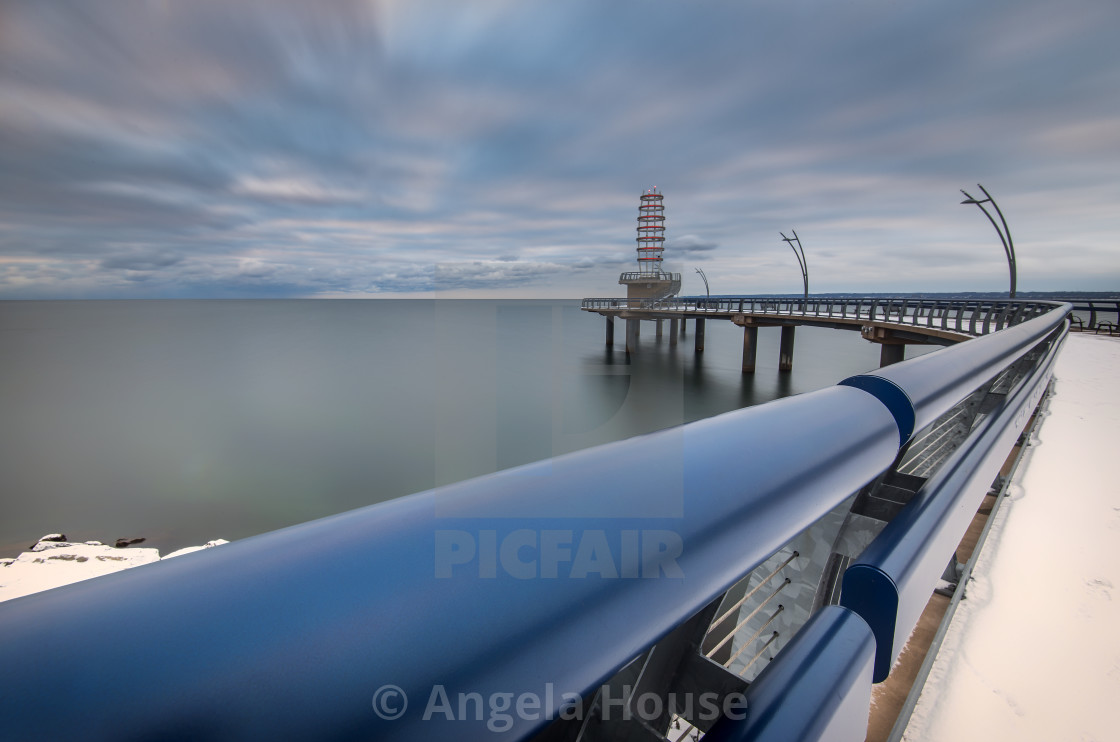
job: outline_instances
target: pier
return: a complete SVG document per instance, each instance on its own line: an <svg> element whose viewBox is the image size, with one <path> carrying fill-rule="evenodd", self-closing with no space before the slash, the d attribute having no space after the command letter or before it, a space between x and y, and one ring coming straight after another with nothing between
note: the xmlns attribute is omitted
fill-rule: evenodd
<svg viewBox="0 0 1120 742"><path fill-rule="evenodd" d="M778 327L781 333L779 371L789 371L793 369L796 327L805 325L860 332L864 339L881 345L880 367L904 360L906 345L951 345L1013 326L1051 310L1054 303L1025 300L894 299L878 297L814 297L810 299L783 297L732 296L715 298L677 297L659 299L639 298L588 298L582 300L581 309L605 316L607 348L613 346L615 320L625 321L626 352L636 352L641 322L655 322L659 338L663 322L670 321L670 343L676 344L678 323L683 338L689 319L694 323L694 351L700 354L704 349L706 320L729 320L743 329L743 373L755 373L757 358L757 334L760 328Z"/></svg>

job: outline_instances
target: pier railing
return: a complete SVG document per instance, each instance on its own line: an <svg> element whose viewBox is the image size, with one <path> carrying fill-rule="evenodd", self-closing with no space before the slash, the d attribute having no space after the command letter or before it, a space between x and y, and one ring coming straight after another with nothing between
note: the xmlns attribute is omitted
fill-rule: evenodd
<svg viewBox="0 0 1120 742"><path fill-rule="evenodd" d="M668 273L664 272L646 273L640 272L625 272L620 275L620 281L639 281L643 279L660 279L680 282L681 278L681 273Z"/></svg>
<svg viewBox="0 0 1120 742"><path fill-rule="evenodd" d="M962 313L988 335L845 381L836 386L517 468L0 604L0 666L8 670L0 700L0 738L256 740L564 740L657 739L681 720L707 732L705 740L863 740L871 685L886 674L962 533L961 516L981 498L1047 382L1068 325L1069 306L979 301ZM843 577L839 605L827 600L750 682L728 669L709 631L743 594L736 586L822 517L886 480L929 426L964 409L972 410L958 442ZM836 299L804 309L943 321L960 307L881 300L860 308ZM721 298L670 311L745 311ZM793 312L789 298L764 311Z"/></svg>
<svg viewBox="0 0 1120 742"><path fill-rule="evenodd" d="M825 319L860 320L939 329L976 336L998 331L1052 311L1057 302L1022 300L963 300L943 299L811 297L807 301L800 298L744 296L711 298L695 297L674 297L667 299L590 298L582 300L581 308L588 311L631 312L695 317L745 315Z"/></svg>
<svg viewBox="0 0 1120 742"><path fill-rule="evenodd" d="M1115 333L1120 325L1120 300L1099 300L1071 299L1073 313L1071 317L1072 326L1080 330L1087 330L1098 331L1103 329Z"/></svg>

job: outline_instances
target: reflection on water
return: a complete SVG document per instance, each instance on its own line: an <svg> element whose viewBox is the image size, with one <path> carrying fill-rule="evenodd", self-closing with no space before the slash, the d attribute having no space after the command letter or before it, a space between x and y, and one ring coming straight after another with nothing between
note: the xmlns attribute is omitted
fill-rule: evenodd
<svg viewBox="0 0 1120 742"><path fill-rule="evenodd" d="M239 538L447 483L829 385L877 365L879 349L849 332L799 328L793 373L777 373L778 329L760 330L757 373L741 375L742 331L726 321L708 321L704 354L693 353L692 324L674 347L645 322L637 354L604 347L604 320L569 301L375 301L0 302L0 335L5 361L0 367L0 463L0 554L14 554L48 531L63 531L73 539L147 536L151 544L167 549L216 538Z"/></svg>

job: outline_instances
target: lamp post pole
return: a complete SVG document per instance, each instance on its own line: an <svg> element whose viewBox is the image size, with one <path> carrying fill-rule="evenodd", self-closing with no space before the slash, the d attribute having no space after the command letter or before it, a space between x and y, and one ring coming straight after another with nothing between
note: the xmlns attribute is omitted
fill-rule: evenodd
<svg viewBox="0 0 1120 742"><path fill-rule="evenodd" d="M695 272L701 276L705 286L707 298L711 299L710 298L710 292L708 282L705 274L702 269L696 267Z"/></svg>
<svg viewBox="0 0 1120 742"><path fill-rule="evenodd" d="M807 311L808 287L808 281L807 264L803 248L795 230L792 230L793 238L785 237L784 233L779 233L784 241L788 243L796 256L803 276L804 294L802 309L803 312Z"/></svg>
<svg viewBox="0 0 1120 742"><path fill-rule="evenodd" d="M999 207L989 193L981 184L977 184L984 195L985 199L976 199L961 188L961 192L966 198L961 204L974 204L980 208L996 230L1003 245L1008 262L1010 275L1010 285L1009 298L1014 299L1016 295L1016 286L1017 276L1016 261L1013 244L1007 223ZM988 210L983 205L987 203L991 203L1002 224L1002 229Z"/></svg>

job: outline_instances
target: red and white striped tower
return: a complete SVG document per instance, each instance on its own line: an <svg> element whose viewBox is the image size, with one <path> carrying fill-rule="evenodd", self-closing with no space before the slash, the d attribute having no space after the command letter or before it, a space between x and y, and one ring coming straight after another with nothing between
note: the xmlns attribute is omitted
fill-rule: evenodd
<svg viewBox="0 0 1120 742"><path fill-rule="evenodd" d="M627 298L649 298L658 299L676 295L682 282L680 274L663 273L662 267L665 233L665 222L663 197L656 186L647 190L641 195L637 223L638 262L639 270L635 272L624 272L620 275L619 284L627 286Z"/></svg>
<svg viewBox="0 0 1120 742"><path fill-rule="evenodd" d="M641 197L637 222L637 233L639 273L643 276L657 277L661 274L665 236L663 196L656 186L645 191Z"/></svg>

